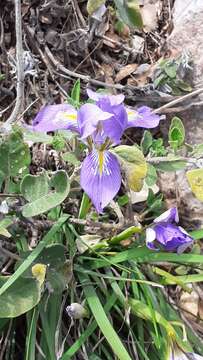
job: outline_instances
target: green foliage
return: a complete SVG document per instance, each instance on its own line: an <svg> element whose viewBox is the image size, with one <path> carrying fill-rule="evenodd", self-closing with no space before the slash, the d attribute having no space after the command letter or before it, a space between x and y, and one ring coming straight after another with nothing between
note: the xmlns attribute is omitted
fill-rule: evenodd
<svg viewBox="0 0 203 360"><path fill-rule="evenodd" d="M45 265L47 270L46 273L46 277L45 284L48 289L50 293L61 293L67 287L72 275L71 267L69 263L66 259L65 252L66 250L64 246L60 244L52 244L43 249L41 253L35 261L33 261L33 265L39 263ZM22 264L25 259L29 256L31 252L27 252L21 253L22 260L17 263L18 267ZM22 275L25 277L30 277L30 268L29 270Z"/></svg>
<svg viewBox="0 0 203 360"><path fill-rule="evenodd" d="M120 207L121 206L125 206L129 201L128 195L126 193L125 195L119 196L117 201Z"/></svg>
<svg viewBox="0 0 203 360"><path fill-rule="evenodd" d="M5 178L12 177L20 175L22 171L25 167L29 166L31 160L30 153L28 145L24 143L23 138L23 133L19 130L14 130L7 138L1 139L0 146L0 155L1 173Z"/></svg>
<svg viewBox="0 0 203 360"><path fill-rule="evenodd" d="M151 131L145 130L140 144L144 155L146 155L149 151L152 156L164 156L167 154L167 150L165 149L163 140L162 138L154 139L153 138L150 132Z"/></svg>
<svg viewBox="0 0 203 360"><path fill-rule="evenodd" d="M4 73L3 75L0 71L0 81L1 81L5 80L6 77Z"/></svg>
<svg viewBox="0 0 203 360"><path fill-rule="evenodd" d="M151 155L154 156L163 156L167 154L167 152L163 144L163 139L161 138L157 139L153 139L152 144L150 150Z"/></svg>
<svg viewBox="0 0 203 360"><path fill-rule="evenodd" d="M77 158L74 152L67 152L62 155L63 160L75 166L79 166L80 165L80 161Z"/></svg>
<svg viewBox="0 0 203 360"><path fill-rule="evenodd" d="M180 118L176 117L174 117L171 122L169 130L169 142L171 146L174 150L176 150L182 145L183 145L185 138L185 131L184 126Z"/></svg>
<svg viewBox="0 0 203 360"><path fill-rule="evenodd" d="M143 152L144 156L145 155L147 154L149 150L152 145L153 141L153 138L150 131L146 130L145 129L141 142L141 148Z"/></svg>
<svg viewBox="0 0 203 360"><path fill-rule="evenodd" d="M154 86L160 90L177 95L181 95L182 92L189 92L192 90L191 86L181 79L178 73L180 67L181 69L183 59L180 57L181 58L173 59L162 59L159 63L159 65L155 71L154 76Z"/></svg>
<svg viewBox="0 0 203 360"><path fill-rule="evenodd" d="M148 164L147 174L146 177L145 181L148 186L153 186L156 182L158 177L157 174L156 170L154 166L150 164Z"/></svg>
<svg viewBox="0 0 203 360"><path fill-rule="evenodd" d="M159 215L161 211L163 208L163 195L161 194L157 195L156 196L150 188L149 191L147 200L147 204L148 208L145 213L147 213L152 212L154 215L155 216Z"/></svg>
<svg viewBox="0 0 203 360"><path fill-rule="evenodd" d="M100 329L104 335L111 346L115 355L121 360L132 360L123 344L115 331L106 315L102 305L92 285L88 285L84 287L84 289L85 295L90 308ZM88 281L88 277L81 274L79 275L81 280L83 279Z"/></svg>
<svg viewBox="0 0 203 360"><path fill-rule="evenodd" d="M68 195L70 189L70 185L68 177L65 171L62 170L55 173L49 181L47 174L45 173L36 176L28 175L25 176L21 183L21 191L25 199L29 201L29 203L23 206L22 212L23 216L28 217L36 216L45 212L59 205L65 200Z"/></svg>
<svg viewBox="0 0 203 360"><path fill-rule="evenodd" d="M159 171L175 171L185 168L188 152L191 166L196 165L195 159L200 157L199 164L203 153L202 144L196 146L185 144L185 130L181 120L175 116L171 123L168 136L170 146L166 147L162 138L154 139L150 132L145 130L140 146L119 145L111 150L119 160L126 175L122 184L121 195L116 198L115 211L107 211L103 214L98 214L92 210L92 204L87 195L77 190L78 175L75 171L79 166L86 145L77 143L76 135L67 130L58 131L54 136L16 129L0 141L0 186L5 185L3 197L9 204L9 216L1 214L0 225L2 257L0 266L4 267L4 263L11 255L13 263L6 268L11 276L0 276L0 328L2 345L6 335L6 360L15 358L19 343L19 325L26 318L26 326L22 333L26 341L23 359L27 360L87 358L93 360L134 359L137 355L140 360L163 360L169 346L168 339L172 340L187 351L203 353L203 346L197 335L186 325L187 341L183 342L183 323L179 315L166 299L163 287L178 286L185 291L191 291L188 284L202 282L203 259L200 241L203 237L202 229L189 233L196 241L191 253L179 254L149 250L145 245L145 230L165 208L162 193L155 194L149 189L146 201L139 204L131 204L130 195L125 193L125 186L136 191L140 190L144 181L149 188L158 181ZM74 172L69 181L67 173L61 169L54 173L45 170L39 174L34 165L30 169L33 175L29 175L30 153L26 141L49 145L47 149L54 148L63 160L68 173ZM199 200L202 200L202 169L192 169L186 174L192 190ZM178 63L166 62L161 65L162 79L177 86ZM128 1L120 1L123 5L122 16L127 16L128 24L139 23L138 7L137 2ZM76 302L89 310L89 318L70 319L65 307ZM67 101L78 108L81 104L80 93L80 82L77 80ZM74 190L66 201L72 179ZM26 314L19 321L12 320L22 314ZM20 339L20 349L24 348ZM95 1L92 6L97 6Z"/></svg>
<svg viewBox="0 0 203 360"><path fill-rule="evenodd" d="M54 135L52 142L52 145L54 149L58 151L62 151L64 149L66 142L63 136L59 134L55 134L57 135Z"/></svg>
<svg viewBox="0 0 203 360"><path fill-rule="evenodd" d="M20 276L4 293L4 294L0 296L0 318L13 318L18 316L27 312L39 303L41 295L41 285L39 281L35 278L31 276L28 280ZM1 287L8 281L9 277L0 277L0 285Z"/></svg>
<svg viewBox="0 0 203 360"><path fill-rule="evenodd" d="M78 108L80 105L80 94L81 90L80 83L80 79L78 79L74 84L74 85L71 91L71 95L67 97L67 102L76 108ZM93 6L96 6L96 3L95 0ZM97 1L104 2L100 0L99 0Z"/></svg>
<svg viewBox="0 0 203 360"><path fill-rule="evenodd" d="M117 10L118 14L118 18L124 22L127 25L134 28L142 29L143 27L143 23L141 14L139 4L137 0L114 0Z"/></svg>
<svg viewBox="0 0 203 360"><path fill-rule="evenodd" d="M162 160L160 157L160 162L157 162L154 166L157 170L169 172L172 172L184 169L186 167L187 163L186 161L179 158L179 157L172 156L168 156Z"/></svg>
<svg viewBox="0 0 203 360"><path fill-rule="evenodd" d="M49 135L45 134L47 133L42 133L38 132L30 131L25 128L25 129L21 130L23 131L23 137L25 142L41 143L46 144L51 144L53 140L53 137Z"/></svg>

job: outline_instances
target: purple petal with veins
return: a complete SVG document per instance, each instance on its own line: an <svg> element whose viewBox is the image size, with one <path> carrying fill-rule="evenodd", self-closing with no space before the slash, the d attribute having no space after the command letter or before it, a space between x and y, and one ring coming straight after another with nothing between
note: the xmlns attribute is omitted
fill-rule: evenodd
<svg viewBox="0 0 203 360"><path fill-rule="evenodd" d="M154 128L158 126L160 121L162 117L152 112L152 109L146 106L142 106L136 110L126 107L128 118L127 128L133 127L150 128Z"/></svg>
<svg viewBox="0 0 203 360"><path fill-rule="evenodd" d="M114 197L118 192L120 188L121 184L121 175L120 166L117 159L111 152L107 151L101 151L93 150L84 160L82 164L81 174L80 181L81 186L90 198L96 209L98 213L102 213L105 206L107 206Z"/></svg>
<svg viewBox="0 0 203 360"><path fill-rule="evenodd" d="M50 105L42 107L33 121L33 122L32 126L28 126L28 128L34 131L44 132L57 131L55 130L65 129L69 129L73 131L78 131L77 118L77 112L73 106L66 104L60 104L58 105Z"/></svg>

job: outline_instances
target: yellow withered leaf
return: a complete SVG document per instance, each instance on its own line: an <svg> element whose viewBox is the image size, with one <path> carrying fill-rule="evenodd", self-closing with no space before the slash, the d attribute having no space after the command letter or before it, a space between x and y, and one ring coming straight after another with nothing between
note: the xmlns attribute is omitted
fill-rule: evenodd
<svg viewBox="0 0 203 360"><path fill-rule="evenodd" d="M113 149L113 151L118 157L125 172L128 184L130 189L136 192L140 191L141 190L143 185L143 181L146 176L147 172L147 164L143 154L136 146L121 145Z"/></svg>
<svg viewBox="0 0 203 360"><path fill-rule="evenodd" d="M197 169L189 171L186 173L187 179L188 181L192 191L197 199L203 202L203 168L199 169Z"/></svg>
<svg viewBox="0 0 203 360"><path fill-rule="evenodd" d="M43 264L38 263L40 264L35 264L32 268L32 273L35 278L39 281L40 285L42 285L45 279L46 271L46 266L47 265Z"/></svg>

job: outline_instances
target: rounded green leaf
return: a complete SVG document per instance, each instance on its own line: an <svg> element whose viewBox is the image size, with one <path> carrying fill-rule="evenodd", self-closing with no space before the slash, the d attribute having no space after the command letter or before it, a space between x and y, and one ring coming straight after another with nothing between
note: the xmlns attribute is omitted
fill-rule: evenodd
<svg viewBox="0 0 203 360"><path fill-rule="evenodd" d="M47 187L47 177L46 173L36 176L26 175L22 181L21 186L21 190L26 199L30 201L29 203L23 206L22 212L23 216L28 217L36 216L45 212L57 206L63 202L67 196L69 192L70 188L70 184L68 176L66 172L61 170L55 173L52 177L48 184L48 190Z"/></svg>
<svg viewBox="0 0 203 360"><path fill-rule="evenodd" d="M25 313L30 310L39 303L41 295L41 289L40 282L35 278L27 278L19 277L0 297L0 318L13 318ZM8 276L2 277L1 275L0 280L0 288L9 278Z"/></svg>

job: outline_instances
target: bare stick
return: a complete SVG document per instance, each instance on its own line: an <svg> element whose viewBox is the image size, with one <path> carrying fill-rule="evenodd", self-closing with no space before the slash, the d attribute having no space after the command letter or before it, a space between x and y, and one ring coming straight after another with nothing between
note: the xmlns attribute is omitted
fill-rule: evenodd
<svg viewBox="0 0 203 360"><path fill-rule="evenodd" d="M167 108L172 107L170 106L176 105L176 104L186 100L190 98L203 92L203 88L201 88L196 90L191 92L191 93L185 95L177 98L178 99L173 100L170 102L153 111L155 113L159 113L166 109Z"/></svg>
<svg viewBox="0 0 203 360"><path fill-rule="evenodd" d="M23 100L24 96L24 76L23 59L23 55L22 34L22 28L21 7L21 0L15 0L15 20L16 42L16 59L17 81L17 87L16 89L17 93L15 106L9 118L2 127L6 130L13 123L17 120L22 107Z"/></svg>
<svg viewBox="0 0 203 360"><path fill-rule="evenodd" d="M84 81L84 82L91 83L98 86L102 86L110 88L114 88L120 90L124 89L125 88L123 85L117 84L113 84L105 83L101 81L96 80L91 78L90 76L81 74L70 70L64 67L53 55L48 47L49 46L45 46L45 52L47 56L52 63L56 68L59 71L71 77L78 78Z"/></svg>

